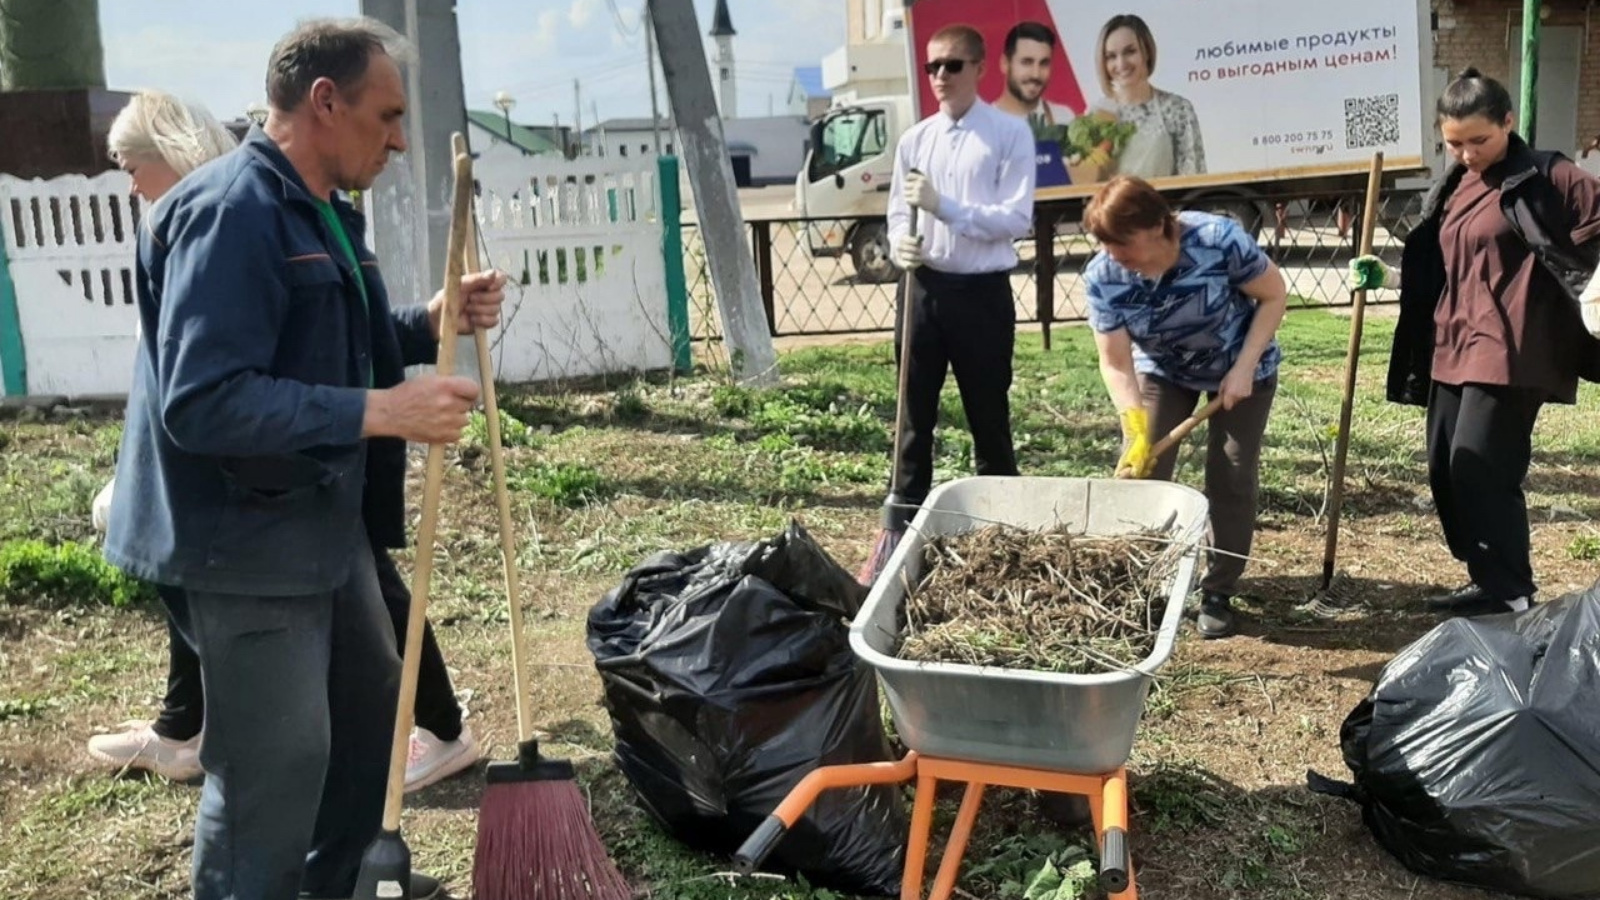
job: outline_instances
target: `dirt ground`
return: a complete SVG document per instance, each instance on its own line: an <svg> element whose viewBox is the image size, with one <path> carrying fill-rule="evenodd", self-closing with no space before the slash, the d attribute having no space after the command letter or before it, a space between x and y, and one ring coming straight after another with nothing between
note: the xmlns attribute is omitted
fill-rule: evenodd
<svg viewBox="0 0 1600 900"><path fill-rule="evenodd" d="M1325 523L1289 501L1283 484L1268 498L1244 591L1244 633L1228 640L1202 641L1187 627L1146 708L1130 767L1133 798L1131 843L1141 896L1152 900L1367 900L1489 900L1497 895L1418 878L1376 845L1354 805L1308 792L1306 770L1347 778L1339 748L1339 727L1395 652L1438 623L1420 608L1422 596L1465 580L1443 546L1417 460L1352 472L1333 592L1319 594ZM574 396L527 414L533 429L554 422L557 435L512 454L519 472L552 460L595 461L613 492L605 502L557 510L541 501L518 506L523 586L534 670L534 715L553 754L574 759L603 838L643 896L672 900L772 897L787 900L839 900L839 895L784 886L732 889L716 878L729 864L672 850L639 812L610 762L611 730L583 632L588 609L646 550L772 533L796 514L836 559L851 569L868 556L881 501L877 450L861 449L867 476L754 503L751 482L769 476L779 455L758 456L750 434L727 438L727 473L690 451L748 423L716 421L705 405L667 408L664 390L626 395L653 408L643 426L613 420L624 392ZM81 748L93 731L156 709L167 636L157 609L0 604L0 898L173 898L186 896L196 789L138 777L110 778L93 767ZM516 739L504 610L497 608L498 544L481 461L452 456L432 616L473 727L490 758L509 759ZM1535 567L1545 599L1589 586L1597 572L1600 465L1593 455L1592 396L1583 408L1551 415L1529 481ZM0 479L2 492L28 534L63 540L87 539L87 500L110 472L114 420L0 436L13 465ZM457 897L467 897L483 780L481 768L408 797L404 828L419 867L444 877ZM1086 834L1042 823L1027 798L1000 790L987 800L961 882L962 900L1022 900L979 885L1004 847L1063 847ZM1114 457L1114 423L1095 420L1079 429L1082 442L1052 451L1103 470ZM1314 413L1278 413L1277 447L1326 421L1324 400ZM1390 434L1406 461L1416 424L1413 417L1371 430ZM1037 393L1060 369L1055 356L1035 363L1025 389ZM1056 386L1051 403L1098 405L1080 386ZM891 386L885 351L876 363L879 393ZM1033 466L1067 465L1034 449Z"/></svg>

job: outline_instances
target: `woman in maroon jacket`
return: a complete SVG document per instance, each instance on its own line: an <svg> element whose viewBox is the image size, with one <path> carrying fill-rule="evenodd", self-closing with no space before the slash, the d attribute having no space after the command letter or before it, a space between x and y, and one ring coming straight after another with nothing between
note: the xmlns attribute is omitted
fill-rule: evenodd
<svg viewBox="0 0 1600 900"><path fill-rule="evenodd" d="M1469 68L1447 88L1437 104L1442 137L1458 164L1447 172L1425 206L1424 222L1407 238L1404 276L1370 256L1352 262L1352 287L1400 286L1402 310L1390 372L1390 399L1415 403L1426 386L1429 482L1448 547L1466 566L1471 580L1461 588L1428 600L1430 608L1459 616L1527 610L1535 595L1526 504L1522 486L1530 464L1533 426L1544 402L1574 403L1579 376L1594 379L1600 355L1582 320L1576 299L1600 257L1600 182L1562 156L1534 151L1514 132L1510 95L1503 85Z"/></svg>

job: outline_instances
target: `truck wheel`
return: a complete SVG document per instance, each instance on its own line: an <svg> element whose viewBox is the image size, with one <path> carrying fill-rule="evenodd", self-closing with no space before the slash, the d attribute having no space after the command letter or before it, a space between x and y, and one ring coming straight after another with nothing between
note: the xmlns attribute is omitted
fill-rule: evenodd
<svg viewBox="0 0 1600 900"><path fill-rule="evenodd" d="M865 283L876 284L891 283L897 280L902 271L893 263L888 240L886 222L869 222L858 225L852 236L850 246L851 257L858 279Z"/></svg>

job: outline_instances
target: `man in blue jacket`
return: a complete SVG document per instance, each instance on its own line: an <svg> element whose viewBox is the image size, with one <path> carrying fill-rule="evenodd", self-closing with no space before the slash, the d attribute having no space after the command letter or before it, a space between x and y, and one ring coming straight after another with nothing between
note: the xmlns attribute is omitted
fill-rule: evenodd
<svg viewBox="0 0 1600 900"><path fill-rule="evenodd" d="M362 244L363 220L335 191L368 190L392 153L404 151L405 95L399 65L410 54L397 34L373 20L304 22L273 49L267 77L269 116L239 150L193 173L164 198L140 236L137 282L142 331L122 450L126 462L110 514L105 556L133 576L186 589L190 632L200 656L207 711L201 760L208 775L195 827L195 900L285 900L350 896L363 850L379 829L399 669L393 630L378 588L368 541L403 544L405 443L457 441L479 392L471 379L434 375L405 379L404 366L433 362L443 309L442 293L425 305L392 310L374 259ZM505 277L489 272L465 280L459 331L497 324ZM413 896L434 896L438 882L414 877Z"/></svg>

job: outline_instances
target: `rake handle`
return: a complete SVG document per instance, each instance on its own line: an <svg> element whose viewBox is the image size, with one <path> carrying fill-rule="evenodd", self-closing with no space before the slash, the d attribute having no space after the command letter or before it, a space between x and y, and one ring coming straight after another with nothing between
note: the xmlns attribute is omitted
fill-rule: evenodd
<svg viewBox="0 0 1600 900"><path fill-rule="evenodd" d="M1367 292L1363 289L1352 292L1352 313L1335 453L1331 475L1328 522L1322 573L1322 590L1328 590L1333 579L1343 498L1344 478L1349 446L1349 437L1363 328ZM1379 151L1373 155L1366 192L1359 251L1360 255L1371 255L1380 194L1384 155Z"/></svg>
<svg viewBox="0 0 1600 900"><path fill-rule="evenodd" d="M896 411L891 459L890 502L895 501L894 493L900 482L900 449L906 416L908 377L908 358L911 347L913 319L913 297L915 282L914 268L908 268L903 272L902 283L901 339L898 359ZM910 205L908 235L915 237L918 233L920 208ZM892 510L885 510L885 521L892 515Z"/></svg>
<svg viewBox="0 0 1600 900"><path fill-rule="evenodd" d="M435 442L428 447L421 519L419 525L410 605L382 823L384 832L399 831L422 644L433 564L443 472L445 444ZM472 177L470 156L456 155L454 162L454 183L444 290L445 304L440 316L440 337L436 371L443 375L453 374L456 342L455 324L461 308L462 252L466 235L466 222L470 206Z"/></svg>

